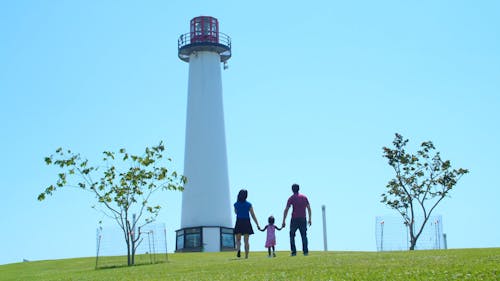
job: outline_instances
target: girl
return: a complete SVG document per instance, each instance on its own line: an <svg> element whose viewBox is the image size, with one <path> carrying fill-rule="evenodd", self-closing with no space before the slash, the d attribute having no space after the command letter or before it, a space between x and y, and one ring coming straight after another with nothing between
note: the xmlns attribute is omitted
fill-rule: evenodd
<svg viewBox="0 0 500 281"><path fill-rule="evenodd" d="M266 240L265 247L268 248L268 257L271 257L271 248L272 250L272 257L276 257L275 251L276 239L275 230L279 230L283 229L274 225L275 219L272 215L268 219L268 225L265 226L264 229L258 229L262 231L267 231L267 236Z"/></svg>
<svg viewBox="0 0 500 281"><path fill-rule="evenodd" d="M240 247L241 249L241 236L244 235L245 251L245 258L248 258L249 248L249 235L254 234L250 220L250 214L256 224L258 229L261 229L255 215L251 202L246 201L248 194L247 190L244 189L240 190L237 198L237 202L234 203L234 210L236 214L236 222L234 230L234 234L236 235L236 239L237 257L239 258L241 255Z"/></svg>

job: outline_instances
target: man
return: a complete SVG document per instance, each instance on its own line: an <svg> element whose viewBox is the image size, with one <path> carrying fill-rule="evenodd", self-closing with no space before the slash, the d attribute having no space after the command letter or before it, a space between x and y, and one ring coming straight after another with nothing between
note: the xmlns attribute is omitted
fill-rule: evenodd
<svg viewBox="0 0 500 281"><path fill-rule="evenodd" d="M302 243L303 253L306 257L308 254L307 225L307 223L311 226L311 210L309 202L306 196L302 194L299 194L299 184L293 184L292 187L293 195L288 199L286 207L284 211L282 226L283 227L287 226L285 222L290 206L294 206L293 207L290 223L290 236L291 256L296 256L295 235L298 228L302 239ZM308 219L306 224L306 208L308 212Z"/></svg>

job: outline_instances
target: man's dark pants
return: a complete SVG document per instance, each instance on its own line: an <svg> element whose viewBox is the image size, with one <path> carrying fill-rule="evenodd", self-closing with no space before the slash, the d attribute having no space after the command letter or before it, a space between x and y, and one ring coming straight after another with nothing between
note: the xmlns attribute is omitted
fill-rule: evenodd
<svg viewBox="0 0 500 281"><path fill-rule="evenodd" d="M290 224L290 239L291 253L292 255L296 255L295 235L298 228L302 239L302 246L303 252L306 256L308 254L308 250L307 229L307 225L306 218L292 218Z"/></svg>

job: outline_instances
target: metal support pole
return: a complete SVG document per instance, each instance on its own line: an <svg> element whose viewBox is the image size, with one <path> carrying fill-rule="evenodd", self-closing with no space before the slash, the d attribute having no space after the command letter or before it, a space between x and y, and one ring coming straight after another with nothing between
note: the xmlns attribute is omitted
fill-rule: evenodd
<svg viewBox="0 0 500 281"><path fill-rule="evenodd" d="M323 233L324 247L324 251L328 251L327 242L327 235L326 222L325 205L322 205L322 209L323 225Z"/></svg>
<svg viewBox="0 0 500 281"><path fill-rule="evenodd" d="M164 234L165 246L165 250L166 260L168 263L168 254L167 239L167 235L166 228L164 225Z"/></svg>
<svg viewBox="0 0 500 281"><path fill-rule="evenodd" d="M381 251L384 251L383 248L384 237L383 239L384 232L384 228L385 222L383 221L380 222L381 226L381 248L380 246Z"/></svg>

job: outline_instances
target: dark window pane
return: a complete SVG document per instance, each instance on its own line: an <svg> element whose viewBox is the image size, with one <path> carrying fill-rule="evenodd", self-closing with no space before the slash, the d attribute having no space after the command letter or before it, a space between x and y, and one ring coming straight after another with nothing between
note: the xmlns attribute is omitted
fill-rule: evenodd
<svg viewBox="0 0 500 281"><path fill-rule="evenodd" d="M186 234L185 237L185 244L186 248L197 248L201 246L201 235L199 234Z"/></svg>
<svg viewBox="0 0 500 281"><path fill-rule="evenodd" d="M176 244L177 242L177 250L180 250L184 248L184 236L182 235L180 236L178 236L177 239Z"/></svg>
<svg viewBox="0 0 500 281"><path fill-rule="evenodd" d="M223 233L222 236L222 247L234 248L235 247L234 242L234 237L232 233L231 234Z"/></svg>

